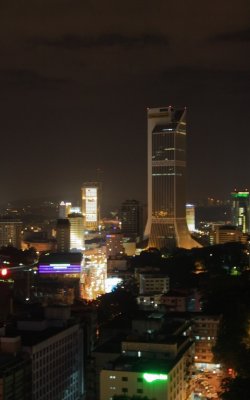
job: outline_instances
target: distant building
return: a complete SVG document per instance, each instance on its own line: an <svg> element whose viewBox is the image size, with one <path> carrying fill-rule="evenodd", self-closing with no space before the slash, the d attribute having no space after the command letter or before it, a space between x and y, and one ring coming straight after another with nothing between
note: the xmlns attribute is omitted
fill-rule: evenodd
<svg viewBox="0 0 250 400"><path fill-rule="evenodd" d="M245 236L242 231L238 227L230 225L215 225L213 230L211 231L210 236L210 243L211 245L216 244L222 244L230 242L245 242Z"/></svg>
<svg viewBox="0 0 250 400"><path fill-rule="evenodd" d="M192 239L188 230L186 219L185 200L186 170L186 109L175 109L170 106L159 108L151 108L147 110L148 116L148 219L145 231L145 237L149 238L149 247L155 247L159 249L164 247L169 248L181 247L186 248L200 247L200 245Z"/></svg>
<svg viewBox="0 0 250 400"><path fill-rule="evenodd" d="M143 232L143 208L140 202L136 200L132 199L131 200L127 200L122 203L120 211L121 224L121 228L124 235L130 237L134 238L139 237L137 238L142 238Z"/></svg>
<svg viewBox="0 0 250 400"><path fill-rule="evenodd" d="M69 214L71 213L71 209L72 205L71 202L66 202L62 201L59 205L59 219L64 219L68 217L68 213Z"/></svg>
<svg viewBox="0 0 250 400"><path fill-rule="evenodd" d="M84 247L84 234L83 215L79 213L72 213L68 215L68 218L70 222L70 251L82 251Z"/></svg>
<svg viewBox="0 0 250 400"><path fill-rule="evenodd" d="M70 248L70 222L68 218L64 218L63 220L62 218L57 220L56 229L57 250L59 252L69 252Z"/></svg>
<svg viewBox="0 0 250 400"><path fill-rule="evenodd" d="M124 255L123 238L123 234L119 232L115 232L114 234L113 232L106 235L106 246L107 258L112 257L117 257L117 256L121 258L122 255Z"/></svg>
<svg viewBox="0 0 250 400"><path fill-rule="evenodd" d="M84 230L97 230L99 226L100 222L100 213L101 191L101 186L100 182L85 182L82 186L82 212L84 219Z"/></svg>
<svg viewBox="0 0 250 400"><path fill-rule="evenodd" d="M148 273L142 273L140 274L139 275L139 292L141 296L141 294L154 293L162 293L160 294L167 293L169 290L169 278L167 275L163 274L159 274L155 273L156 274Z"/></svg>
<svg viewBox="0 0 250 400"><path fill-rule="evenodd" d="M0 217L0 247L2 246L6 246L11 245L19 249L21 248L21 238L22 222L19 220L8 217L4 216Z"/></svg>
<svg viewBox="0 0 250 400"><path fill-rule="evenodd" d="M174 289L176 290L171 290L167 293L161 297L161 304L165 306L165 310L169 312L201 312L201 297L200 293L196 290L180 289Z"/></svg>
<svg viewBox="0 0 250 400"><path fill-rule="evenodd" d="M213 347L215 346L217 339L220 321L221 317L214 315L207 315L201 314L203 315L198 315L194 317L193 322L193 327L192 329L195 341L195 363L201 363L206 369L207 364L211 364L214 362L213 353Z"/></svg>
<svg viewBox="0 0 250 400"><path fill-rule="evenodd" d="M22 251L30 248L35 248L36 251L40 253L41 252L55 251L56 249L56 242L55 238L49 238L47 232L45 231L40 231L36 232L32 231L24 231L22 235L21 247Z"/></svg>
<svg viewBox="0 0 250 400"><path fill-rule="evenodd" d="M137 250L136 243L137 245L136 241L130 240L126 240L126 238L124 238L123 243L124 250L126 255L129 256L134 256L136 253L136 248Z"/></svg>
<svg viewBox="0 0 250 400"><path fill-rule="evenodd" d="M195 206L192 204L186 204L186 217L188 228L190 232L194 232L195 230Z"/></svg>
<svg viewBox="0 0 250 400"><path fill-rule="evenodd" d="M151 293L141 294L138 296L137 296L136 300L140 310L164 310L164 306L161 305L161 302L162 294L153 292Z"/></svg>
<svg viewBox="0 0 250 400"><path fill-rule="evenodd" d="M248 233L250 230L250 200L249 191L245 190L246 191L239 191L235 190L235 191L231 193L232 215L232 223L240 229L241 229L243 233Z"/></svg>

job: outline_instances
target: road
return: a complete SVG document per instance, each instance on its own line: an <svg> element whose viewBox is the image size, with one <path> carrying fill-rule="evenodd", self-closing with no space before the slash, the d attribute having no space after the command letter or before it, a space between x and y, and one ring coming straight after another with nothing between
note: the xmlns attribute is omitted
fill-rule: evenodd
<svg viewBox="0 0 250 400"><path fill-rule="evenodd" d="M205 372L207 371L197 373L193 379L194 394L193 399L196 400L205 400L210 399L217 400L219 399L218 394L221 390L221 387L220 389L221 384L222 374L220 370L215 371L217 372L210 371L212 372Z"/></svg>

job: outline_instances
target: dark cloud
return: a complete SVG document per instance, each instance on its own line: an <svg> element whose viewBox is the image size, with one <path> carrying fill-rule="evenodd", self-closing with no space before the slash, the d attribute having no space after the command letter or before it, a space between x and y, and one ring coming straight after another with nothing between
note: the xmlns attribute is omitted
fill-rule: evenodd
<svg viewBox="0 0 250 400"><path fill-rule="evenodd" d="M49 195L79 190L82 180L94 179L90 173L100 167L104 172L104 188L115 204L127 197L145 199L146 189L147 132L146 107L168 104L188 107L188 167L190 200L213 194L224 197L233 186L248 186L250 163L249 155L248 110L250 99L250 58L247 49L250 34L249 25L250 0L238 0L237 6L230 0L218 0L215 6L211 0L174 1L158 0L129 0L125 2L92 0L26 0L24 8L19 0L12 0L0 6L0 50L1 62L0 71L1 137L7 147L10 136L13 144L10 157L8 152L2 156L1 194L7 199L44 193ZM50 150L51 160L45 160L45 147ZM41 142L34 152L34 138ZM18 188L16 182L11 188L13 175L20 184ZM28 177L25 188L21 186L24 176ZM15 166L22 165L22 169Z"/></svg>
<svg viewBox="0 0 250 400"><path fill-rule="evenodd" d="M17 89L18 88L25 89L23 88L30 89L28 88L37 89L44 89L46 90L52 88L56 88L60 86L69 82L67 79L63 79L55 77L51 77L45 76L33 70L25 69L11 69L7 70L0 70L0 81L3 85Z"/></svg>
<svg viewBox="0 0 250 400"><path fill-rule="evenodd" d="M216 35L212 37L212 41L221 42L234 42L239 43L250 42L250 28L242 30L239 31L227 32L219 34Z"/></svg>
<svg viewBox="0 0 250 400"><path fill-rule="evenodd" d="M144 34L136 36L123 35L118 33L113 33L111 34L104 34L96 37L92 36L87 36L68 34L55 39L45 38L36 38L31 40L31 43L36 46L41 46L56 47L71 50L83 48L100 47L107 47L118 46L122 47L141 46L168 46L168 40L165 36L154 34Z"/></svg>

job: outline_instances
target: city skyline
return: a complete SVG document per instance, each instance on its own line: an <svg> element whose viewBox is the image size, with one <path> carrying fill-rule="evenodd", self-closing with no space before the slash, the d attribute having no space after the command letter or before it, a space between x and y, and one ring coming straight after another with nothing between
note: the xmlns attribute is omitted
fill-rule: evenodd
<svg viewBox="0 0 250 400"><path fill-rule="evenodd" d="M69 4L66 0L60 1L26 2L27 7L21 7L19 1L15 0L10 4L6 3L1 7L0 82L2 157L1 181L2 187L0 203L26 198L47 197L57 196L62 199L79 198L79 189L84 181L102 181L104 198L110 207L119 204L126 198L135 198L145 202L147 190L147 107L167 106L172 105L177 108L187 106L188 111L187 174L187 201L193 201L210 196L225 199L236 186L240 190L250 187L248 173L250 166L248 154L249 141L248 128L248 107L250 96L249 16L250 6L248 2L241 0L235 9L233 2L223 0L215 6L206 0L201 4L195 0L191 5L181 1L169 4L159 0L153 5L143 1L133 2L129 1L122 5L112 0L107 7L94 0L85 3L75 0Z"/></svg>

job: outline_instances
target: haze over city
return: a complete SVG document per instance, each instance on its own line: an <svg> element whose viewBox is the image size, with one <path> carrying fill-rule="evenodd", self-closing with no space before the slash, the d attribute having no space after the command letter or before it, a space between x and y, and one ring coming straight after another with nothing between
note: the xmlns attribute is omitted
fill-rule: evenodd
<svg viewBox="0 0 250 400"><path fill-rule="evenodd" d="M98 1L26 1L24 6L17 0L1 4L0 22L1 38L0 46L1 116L1 203L26 198L47 197L78 198L82 181L97 179L96 171L100 168L106 206L118 205L123 199L128 197L146 201L147 127L146 108L158 106L188 106L187 168L187 200L194 201L210 196L225 199L234 187L242 188L249 187L249 162L248 107L250 98L249 51L249 31L250 3L244 0L236 2L221 0L215 4L207 0L187 2L143 1L128 1L124 3L109 0L108 5Z"/></svg>

